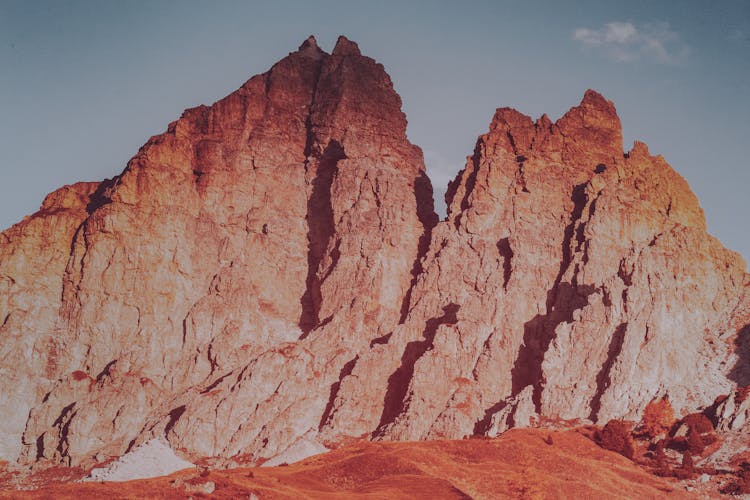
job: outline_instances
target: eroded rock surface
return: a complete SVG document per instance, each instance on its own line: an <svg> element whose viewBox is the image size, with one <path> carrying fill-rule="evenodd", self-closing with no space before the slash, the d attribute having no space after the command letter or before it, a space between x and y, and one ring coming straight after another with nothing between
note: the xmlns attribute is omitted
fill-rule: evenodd
<svg viewBox="0 0 750 500"><path fill-rule="evenodd" d="M129 163L124 172L92 198L95 185L75 185L52 194L39 214L5 232L2 248L3 379L6 419L2 424L3 456L31 461L46 458L73 464L98 456L118 456L153 435L166 435L172 446L205 456L251 453L260 458L274 456L319 427L333 385L371 341L391 331L401 317L419 253L436 218L420 149L407 141L401 102L382 66L360 54L356 44L341 37L332 54L322 52L311 37L299 49L216 104L188 110L161 135L153 137Z"/></svg>
<svg viewBox="0 0 750 500"><path fill-rule="evenodd" d="M736 347L747 318L748 277L743 260L706 233L704 214L685 181L659 156L653 157L643 143L636 143L631 151L623 154L620 124L613 105L594 91L587 91L582 102L553 124L545 115L535 122L510 108L498 109L487 134L481 136L465 168L451 184L447 194L448 216L432 232L432 241L410 301L408 316L384 345L375 346L342 382L326 432L356 435L375 429L373 436L389 439L457 438L478 433L494 435L510 427L571 420L605 422L613 418L636 418L650 400L667 394L679 412L707 406L747 376L740 374L749 359Z"/></svg>
<svg viewBox="0 0 750 500"><path fill-rule="evenodd" d="M438 224L420 149L408 142L402 104L382 66L361 54L356 44L342 37L329 55L310 38L296 51L216 104L189 109L163 133L148 140L121 175L110 181L67 186L48 196L40 211L0 235L0 413L0 457L25 462L48 460L74 465L101 462L160 436L185 457L217 457L254 463L365 436L380 439L458 438L474 434L494 435L508 428L577 419L601 422L620 417L636 418L651 399L667 395L678 413L702 408L749 381L750 279L741 258L707 234L703 213L684 179L640 142L624 154L620 124L613 105L593 90L555 124L545 116L535 121L509 108L499 109L466 165L448 188L448 218Z"/></svg>

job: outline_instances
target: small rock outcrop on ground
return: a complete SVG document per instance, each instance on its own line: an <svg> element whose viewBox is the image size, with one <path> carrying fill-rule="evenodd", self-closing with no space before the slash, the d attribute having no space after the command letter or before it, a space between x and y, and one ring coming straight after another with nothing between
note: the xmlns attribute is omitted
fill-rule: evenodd
<svg viewBox="0 0 750 500"><path fill-rule="evenodd" d="M544 116L536 120L502 107L447 191L447 219L438 222L420 148L408 142L401 101L382 65L362 55L356 44L342 37L329 55L311 37L296 51L216 104L189 109L162 134L151 138L114 180L66 186L49 195L38 212L0 234L0 457L10 461L90 466L118 457L155 438L163 438L182 456L223 465L297 459L353 439L416 440L498 435L507 428L640 419L650 402L667 396L676 418L714 406L718 428L741 432L750 412L737 388L750 384L750 280L744 261L707 233L703 212L685 180L641 142L623 152L621 125L613 104L592 90L556 123Z"/></svg>

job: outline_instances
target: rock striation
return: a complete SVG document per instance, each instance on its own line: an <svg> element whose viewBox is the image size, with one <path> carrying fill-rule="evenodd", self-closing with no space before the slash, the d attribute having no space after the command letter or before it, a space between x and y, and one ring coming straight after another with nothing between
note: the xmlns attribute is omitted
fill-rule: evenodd
<svg viewBox="0 0 750 500"><path fill-rule="evenodd" d="M395 330L388 342L361 357L351 374L342 381L327 432L355 434L374 429L374 437L411 440L499 433L508 428L571 420L602 422L615 418L636 419L651 399L667 395L679 413L706 407L737 384L750 383L737 367L747 365L747 356L734 346L748 320L748 279L744 261L706 233L704 214L686 182L659 156L653 157L642 142L623 154L621 128L613 104L589 89L581 102L553 124L545 115L535 121L509 108L498 109L487 133L478 139L475 151L446 193L448 217L433 230L431 243L412 294L406 321Z"/></svg>
<svg viewBox="0 0 750 500"><path fill-rule="evenodd" d="M280 453L317 427L329 399L331 387L371 341L391 331L399 321L423 245L436 218L420 149L408 142L400 100L382 66L360 55L357 45L342 37L329 56L310 37L299 49L216 104L188 110L162 134L149 139L120 176L101 184L68 186L49 196L40 212L3 233L1 276L3 398L2 456L27 461L49 459L75 464L92 457L119 456L149 437L164 434L173 446L204 457L254 453L259 460Z"/></svg>
<svg viewBox="0 0 750 500"><path fill-rule="evenodd" d="M189 109L162 134L151 138L117 178L99 183L78 183L49 194L39 211L0 235L0 457L25 463L52 461L72 465L91 464L124 454L151 439L162 438L188 458L211 457L255 463L360 438L411 440L498 434L508 428L572 420L604 422L612 418L637 418L651 400L667 395L679 414L710 406L720 396L749 383L750 279L743 260L706 233L704 214L685 180L641 142L624 154L619 120L612 103L593 91L555 123L544 116L535 121L509 108L498 109L489 128L447 191L447 219L438 223L420 148L408 142L401 102L383 68L343 36L329 55L310 37L299 49L215 104Z"/></svg>

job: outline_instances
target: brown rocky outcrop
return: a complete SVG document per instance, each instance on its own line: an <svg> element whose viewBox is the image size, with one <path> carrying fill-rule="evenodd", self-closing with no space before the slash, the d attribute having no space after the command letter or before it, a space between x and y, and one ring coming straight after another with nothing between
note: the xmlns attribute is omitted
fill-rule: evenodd
<svg viewBox="0 0 750 500"><path fill-rule="evenodd" d="M118 455L158 435L190 457L240 457L253 462L362 436L384 439L458 438L474 434L494 435L507 428L568 420L636 419L649 402L666 394L678 414L704 407L748 381L749 280L743 260L707 234L702 210L683 178L640 143L623 154L620 122L611 103L593 91L554 124L545 115L535 122L512 109L501 108L447 192L448 218L437 224L420 149L408 142L402 104L381 64L361 55L357 45L341 36L331 55L322 51L311 37L296 51L216 104L189 109L162 134L150 139L115 180L64 187L49 196L40 211L0 235L0 372L3 391L0 454L4 459L88 464Z"/></svg>

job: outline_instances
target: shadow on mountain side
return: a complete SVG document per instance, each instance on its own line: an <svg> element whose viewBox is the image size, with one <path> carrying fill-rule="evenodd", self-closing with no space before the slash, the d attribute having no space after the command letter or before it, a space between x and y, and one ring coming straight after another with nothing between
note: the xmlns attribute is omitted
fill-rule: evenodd
<svg viewBox="0 0 750 500"><path fill-rule="evenodd" d="M572 323L574 312L588 305L588 298L596 289L590 285L575 285L563 282L558 284L547 292L548 313L543 315L537 315L524 324L524 332L523 343L520 348L511 372L512 386L512 396L517 396L527 385L532 385L534 389L532 398L537 412L541 412L541 393L543 386L543 373L542 366L544 358L555 335L556 328L562 323Z"/></svg>
<svg viewBox="0 0 750 500"><path fill-rule="evenodd" d="M728 377L740 386L745 386L750 385L750 324L747 324L738 334L735 340L735 347L738 358L734 366L729 372Z"/></svg>
<svg viewBox="0 0 750 500"><path fill-rule="evenodd" d="M405 403L416 363L433 345L433 341L439 327L444 324L451 325L458 323L457 314L461 307L453 302L443 307L443 315L427 320L423 334L423 340L409 342L406 346L402 355L401 364L397 370L391 374L388 380L388 386L384 401L384 406L379 425L373 433L373 437L381 434L386 426L393 423L396 419L405 409Z"/></svg>

